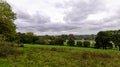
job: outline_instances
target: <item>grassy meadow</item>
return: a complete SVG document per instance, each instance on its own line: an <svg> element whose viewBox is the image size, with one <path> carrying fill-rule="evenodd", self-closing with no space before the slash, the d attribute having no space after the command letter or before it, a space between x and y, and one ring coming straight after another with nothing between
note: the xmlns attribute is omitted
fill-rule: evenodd
<svg viewBox="0 0 120 67"><path fill-rule="evenodd" d="M21 48L18 49L21 50L25 53L18 55L10 55L6 57L8 58L0 58L0 67L119 67L120 65L120 53L119 51L115 49L111 50L112 49L106 50L90 48L75 47L63 46L59 46L45 45L29 44L25 44L25 47Z"/></svg>

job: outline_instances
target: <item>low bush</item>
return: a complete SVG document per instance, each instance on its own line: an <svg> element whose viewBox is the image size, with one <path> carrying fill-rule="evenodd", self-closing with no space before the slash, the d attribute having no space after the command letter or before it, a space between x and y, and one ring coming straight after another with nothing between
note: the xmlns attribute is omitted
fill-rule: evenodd
<svg viewBox="0 0 120 67"><path fill-rule="evenodd" d="M4 40L5 39L0 37L0 57L7 57L9 55L15 55L23 53L23 52L17 49L17 47L15 47L13 43L8 42Z"/></svg>
<svg viewBox="0 0 120 67"><path fill-rule="evenodd" d="M20 47L24 47L24 44L20 44L19 48Z"/></svg>
<svg viewBox="0 0 120 67"><path fill-rule="evenodd" d="M83 42L81 41L77 41L77 44L75 44L79 47L83 47Z"/></svg>
<svg viewBox="0 0 120 67"><path fill-rule="evenodd" d="M84 47L90 47L90 43L91 45L90 41L84 41L83 44Z"/></svg>
<svg viewBox="0 0 120 67"><path fill-rule="evenodd" d="M76 45L75 44L75 40L71 38L69 40L68 38L67 45L72 46Z"/></svg>

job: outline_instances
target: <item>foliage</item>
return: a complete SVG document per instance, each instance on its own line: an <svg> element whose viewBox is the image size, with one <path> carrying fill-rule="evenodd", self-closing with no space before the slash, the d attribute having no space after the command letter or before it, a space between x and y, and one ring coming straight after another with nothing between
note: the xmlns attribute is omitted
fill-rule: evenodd
<svg viewBox="0 0 120 67"><path fill-rule="evenodd" d="M95 40L96 41L95 48L100 48L107 49L107 47L111 47L110 43L111 39L111 33L108 31L102 31L98 33Z"/></svg>
<svg viewBox="0 0 120 67"><path fill-rule="evenodd" d="M43 38L38 37L40 38L34 42L37 44L40 44L45 45L49 44L48 41L49 40L46 40Z"/></svg>
<svg viewBox="0 0 120 67"><path fill-rule="evenodd" d="M11 41L14 40L16 31L16 27L14 23L13 22L16 16L12 11L11 7L8 3L4 1L0 1L0 34L1 34L7 37L7 40Z"/></svg>
<svg viewBox="0 0 120 67"><path fill-rule="evenodd" d="M36 43L36 42L39 38L39 37L34 35L32 32L22 33L18 32L16 35L16 41L19 43Z"/></svg>
<svg viewBox="0 0 120 67"><path fill-rule="evenodd" d="M67 45L72 46L74 46L75 42L73 38L69 38L67 42Z"/></svg>
<svg viewBox="0 0 120 67"><path fill-rule="evenodd" d="M81 41L77 41L77 46L79 47L83 47L83 42Z"/></svg>
<svg viewBox="0 0 120 67"><path fill-rule="evenodd" d="M54 44L59 45L64 45L64 41L66 41L61 37L56 37L54 41Z"/></svg>
<svg viewBox="0 0 120 67"><path fill-rule="evenodd" d="M21 54L23 52L18 50L17 49L15 46L14 48L14 44L6 41L4 41L6 40L0 37L0 57L7 57L8 55L12 55Z"/></svg>
<svg viewBox="0 0 120 67"><path fill-rule="evenodd" d="M84 47L90 47L91 44L90 41L84 41L83 44Z"/></svg>
<svg viewBox="0 0 120 67"><path fill-rule="evenodd" d="M24 47L24 44L20 44L19 47Z"/></svg>
<svg viewBox="0 0 120 67"><path fill-rule="evenodd" d="M112 36L112 41L114 42L115 46L118 46L119 48L119 52L120 50L120 30L118 31L116 31Z"/></svg>

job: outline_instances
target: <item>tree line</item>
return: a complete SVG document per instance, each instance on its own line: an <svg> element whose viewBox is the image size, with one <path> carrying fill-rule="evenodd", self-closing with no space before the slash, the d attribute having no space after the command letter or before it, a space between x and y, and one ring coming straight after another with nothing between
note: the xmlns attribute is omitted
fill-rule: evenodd
<svg viewBox="0 0 120 67"><path fill-rule="evenodd" d="M66 45L71 46L86 47L90 47L91 43L89 40L76 40L75 36L73 34L65 35L51 36L50 35L40 36L34 35L34 33L33 32L29 32L25 33L18 32L16 36L16 39L15 39L18 44L26 44L24 43L33 44L50 45L60 45L61 46Z"/></svg>
<svg viewBox="0 0 120 67"><path fill-rule="evenodd" d="M31 32L23 33L18 32L16 36L16 40L19 40L16 42L21 43L28 43L35 44L50 45L67 45L72 46L87 47L93 47L99 49L99 48L106 49L112 49L113 47L118 48L116 47L120 48L120 30L116 30L114 31L101 31L97 34L95 38L95 42L94 43L90 43L92 42L88 40L76 40L75 35L71 34L67 35L51 36L47 35L43 36L39 36L33 35L35 34Z"/></svg>

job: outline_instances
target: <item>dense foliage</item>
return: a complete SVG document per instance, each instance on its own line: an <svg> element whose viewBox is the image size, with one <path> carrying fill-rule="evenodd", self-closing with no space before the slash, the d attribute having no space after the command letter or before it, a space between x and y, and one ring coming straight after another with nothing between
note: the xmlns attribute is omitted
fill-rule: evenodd
<svg viewBox="0 0 120 67"><path fill-rule="evenodd" d="M83 44L84 47L90 47L90 43L91 45L90 41L84 41Z"/></svg>
<svg viewBox="0 0 120 67"><path fill-rule="evenodd" d="M83 42L81 41L77 41L77 46L79 47L83 47Z"/></svg>
<svg viewBox="0 0 120 67"><path fill-rule="evenodd" d="M10 41L14 40L16 31L16 27L14 23L13 22L16 16L12 10L10 5L6 2L4 1L0 1L0 34L4 35L4 36L8 38L6 39Z"/></svg>
<svg viewBox="0 0 120 67"><path fill-rule="evenodd" d="M97 34L95 41L96 41L95 48L103 48L103 49L107 49L107 48L113 48L113 45L115 45L115 47L118 46L120 50L120 46L119 45L120 45L120 31L119 30L118 31L101 31ZM112 42L114 42L112 43ZM115 43L113 44L113 43Z"/></svg>
<svg viewBox="0 0 120 67"><path fill-rule="evenodd" d="M95 46L96 48L100 48L107 49L107 47L110 47L109 43L111 39L111 33L108 31L104 31L106 32L102 31L98 33L96 39L95 38L96 43Z"/></svg>

